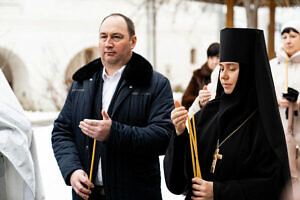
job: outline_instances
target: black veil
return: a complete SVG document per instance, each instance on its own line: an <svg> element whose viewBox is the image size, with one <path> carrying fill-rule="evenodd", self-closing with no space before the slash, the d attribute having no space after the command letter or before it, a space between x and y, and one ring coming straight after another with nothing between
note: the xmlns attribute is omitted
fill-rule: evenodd
<svg viewBox="0 0 300 200"><path fill-rule="evenodd" d="M229 95L225 94L219 79L217 87L216 99L208 103L199 114L201 118L214 119L216 123L213 127L217 127L218 136L222 140L249 116L253 112L257 110L259 117L262 122L265 134L272 148L279 159L283 164L283 173L286 183L290 176L285 138L283 129L279 114L275 91L266 49L263 31L255 29L229 28L221 29L220 48L220 62L238 62L240 65L240 70L238 80L234 91ZM217 118L207 116L211 114L217 116ZM217 109L211 109L217 105Z"/></svg>

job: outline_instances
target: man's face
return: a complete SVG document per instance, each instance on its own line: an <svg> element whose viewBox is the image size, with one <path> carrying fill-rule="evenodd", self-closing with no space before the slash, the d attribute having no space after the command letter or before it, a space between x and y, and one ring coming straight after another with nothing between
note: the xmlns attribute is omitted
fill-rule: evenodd
<svg viewBox="0 0 300 200"><path fill-rule="evenodd" d="M293 31L288 32L290 33L285 33L282 35L283 47L284 51L290 56L294 55L296 52L300 50L300 34L297 33Z"/></svg>
<svg viewBox="0 0 300 200"><path fill-rule="evenodd" d="M136 43L136 36L130 37L128 32L127 25L125 21L122 17L118 16L111 16L105 20L102 24L100 28L99 41L99 46L101 58L104 65L121 67L127 63L131 57L132 51Z"/></svg>
<svg viewBox="0 0 300 200"><path fill-rule="evenodd" d="M215 68L219 63L219 56L209 56L207 62L208 67L212 70L216 69Z"/></svg>

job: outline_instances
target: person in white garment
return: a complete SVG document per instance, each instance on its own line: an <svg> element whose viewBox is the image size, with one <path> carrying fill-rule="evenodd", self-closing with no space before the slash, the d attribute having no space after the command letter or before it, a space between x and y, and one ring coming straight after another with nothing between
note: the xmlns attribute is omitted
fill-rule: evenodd
<svg viewBox="0 0 300 200"><path fill-rule="evenodd" d="M271 60L270 62L277 98L278 104L280 112L282 123L285 130L285 134L287 143L288 152L292 181L294 183L299 182L300 172L300 154L299 150L300 142L300 114L299 112L300 98L295 102L293 108L294 112L292 113L293 117L293 132L288 131L288 112L287 108L289 108L291 102L282 96L285 93L287 93L287 88L290 87L300 92L300 20L298 21L292 21L284 24L281 30L282 44L276 55L277 57Z"/></svg>
<svg viewBox="0 0 300 200"><path fill-rule="evenodd" d="M35 146L32 143L32 131L30 122L25 116L24 111L21 106L10 87L0 67L0 91L1 95L0 102L0 200L41 200L45 199L39 176L39 169L35 158L36 152Z"/></svg>

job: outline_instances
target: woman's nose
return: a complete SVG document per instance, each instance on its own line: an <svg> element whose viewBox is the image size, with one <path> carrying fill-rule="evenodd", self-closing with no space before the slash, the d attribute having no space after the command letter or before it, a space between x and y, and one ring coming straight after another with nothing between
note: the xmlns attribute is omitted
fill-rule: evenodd
<svg viewBox="0 0 300 200"><path fill-rule="evenodd" d="M285 41L285 43L290 43L291 42L291 38L289 37L287 37Z"/></svg>
<svg viewBox="0 0 300 200"><path fill-rule="evenodd" d="M227 79L228 78L228 74L226 70L225 69L222 73L221 71L220 78L223 79Z"/></svg>

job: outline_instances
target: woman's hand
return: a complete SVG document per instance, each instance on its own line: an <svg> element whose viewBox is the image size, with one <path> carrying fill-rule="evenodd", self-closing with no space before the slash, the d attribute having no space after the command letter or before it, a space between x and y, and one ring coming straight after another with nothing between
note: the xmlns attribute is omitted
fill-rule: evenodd
<svg viewBox="0 0 300 200"><path fill-rule="evenodd" d="M210 100L211 96L211 92L207 90L199 90L199 92L198 96L200 108L201 108Z"/></svg>
<svg viewBox="0 0 300 200"><path fill-rule="evenodd" d="M176 108L171 112L171 119L174 125L176 130L176 134L179 136L180 135L184 132L185 126L186 121L188 117L188 113L185 107L181 106Z"/></svg>
<svg viewBox="0 0 300 200"><path fill-rule="evenodd" d="M203 180L203 179L197 177L192 179L192 195L191 199L194 200L213 200L213 182Z"/></svg>
<svg viewBox="0 0 300 200"><path fill-rule="evenodd" d="M289 106L289 101L283 97L281 97L277 99L279 107L288 108Z"/></svg>

